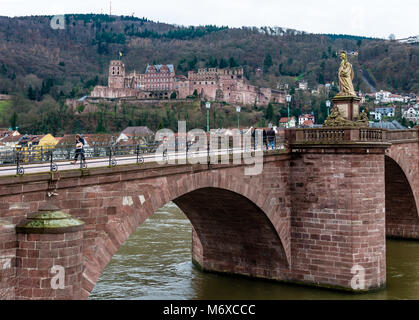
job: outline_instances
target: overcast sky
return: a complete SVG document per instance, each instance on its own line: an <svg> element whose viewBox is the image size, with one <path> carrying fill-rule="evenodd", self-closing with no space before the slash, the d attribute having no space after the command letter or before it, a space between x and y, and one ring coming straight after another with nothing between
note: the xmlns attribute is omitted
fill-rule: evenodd
<svg viewBox="0 0 419 320"><path fill-rule="evenodd" d="M395 1L381 0L251 0L112 0L112 14L121 15L134 15L138 17L145 17L151 20L183 25L203 25L207 24L226 25L231 27L252 26L277 26L295 29L313 33L339 33L386 38L393 32L398 39L419 34L419 0L399 0ZM0 16L47 15L74 13L109 13L109 0L0 0Z"/></svg>

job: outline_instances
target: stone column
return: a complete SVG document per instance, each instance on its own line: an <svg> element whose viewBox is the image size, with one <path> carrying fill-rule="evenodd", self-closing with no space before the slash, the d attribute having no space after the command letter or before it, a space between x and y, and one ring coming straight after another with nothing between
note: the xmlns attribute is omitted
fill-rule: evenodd
<svg viewBox="0 0 419 320"><path fill-rule="evenodd" d="M384 146L376 145L358 145L355 143L346 145L309 145L299 146L299 153L295 153L292 162L291 184L292 204L291 226L292 238L292 272L296 280L304 283L353 291L366 291L385 287L386 274L385 209L384 165Z"/></svg>
<svg viewBox="0 0 419 320"><path fill-rule="evenodd" d="M18 234L18 248L16 254L16 273L17 281L15 295L15 299L51 299L81 299L81 287L83 267L82 239L83 237L82 230L84 223L50 205L48 205L36 213L29 215L26 221L15 228Z"/></svg>
<svg viewBox="0 0 419 320"><path fill-rule="evenodd" d="M15 298L15 273L16 271L15 266L16 258L15 260L16 252L16 240L15 225L12 224L6 221L0 220L0 300L10 300Z"/></svg>

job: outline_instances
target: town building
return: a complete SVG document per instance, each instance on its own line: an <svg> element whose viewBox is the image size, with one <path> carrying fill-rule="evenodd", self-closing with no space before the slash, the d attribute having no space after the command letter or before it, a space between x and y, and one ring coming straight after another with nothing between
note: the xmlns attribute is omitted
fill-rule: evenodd
<svg viewBox="0 0 419 320"><path fill-rule="evenodd" d="M298 89L301 90L305 91L308 90L308 82L304 80L299 82L299 86Z"/></svg>
<svg viewBox="0 0 419 320"><path fill-rule="evenodd" d="M33 150L37 149L42 150L48 150L54 148L58 142L55 137L50 134L42 135L26 135L28 134L22 135L13 133L4 137L0 140L0 144L1 148L13 150L14 149L19 148L19 150Z"/></svg>
<svg viewBox="0 0 419 320"><path fill-rule="evenodd" d="M419 124L418 120L419 118L419 105L417 104L413 106L407 106L402 112L402 116L404 119L405 117L407 121L410 121L416 124Z"/></svg>
<svg viewBox="0 0 419 320"><path fill-rule="evenodd" d="M128 127L122 131L118 138L117 138L116 142L120 144L124 143L125 144L134 144L146 142L151 140L154 135L154 132L149 129L148 127L142 126L137 126L135 127Z"/></svg>
<svg viewBox="0 0 419 320"><path fill-rule="evenodd" d="M10 128L0 128L0 140L4 138L4 137L11 136L18 136L21 134L16 130L14 130Z"/></svg>
<svg viewBox="0 0 419 320"><path fill-rule="evenodd" d="M307 120L303 122L300 126L302 128L310 128L314 127L314 123L313 120Z"/></svg>
<svg viewBox="0 0 419 320"><path fill-rule="evenodd" d="M10 135L3 137L0 141L0 149L3 150L14 150L17 145L19 144L19 140L21 139L22 135Z"/></svg>
<svg viewBox="0 0 419 320"><path fill-rule="evenodd" d="M306 114L304 114L299 116L298 124L301 126L307 121L311 121L312 125L313 124L315 123L315 119L314 115Z"/></svg>
<svg viewBox="0 0 419 320"><path fill-rule="evenodd" d="M411 97L409 96L403 96L398 94L394 94L390 92L381 90L380 91L375 93L375 98L376 104L381 103L396 103L394 102L406 103L410 101Z"/></svg>
<svg viewBox="0 0 419 320"><path fill-rule="evenodd" d="M174 65L148 65L144 74L139 74L134 71L130 74L126 74L125 66L121 60L114 60L110 62L109 71L108 86L96 86L91 94L91 98L110 98L114 99L123 98L150 99L172 99L175 97L179 99L185 99L192 96L200 96L201 99L215 101L225 102L230 104L249 105L266 105L270 102L277 103L284 103L284 96L282 91L254 86L247 83L244 78L243 68L234 68L220 69L216 68L200 69L197 72L193 71L189 71L187 77L182 75L175 75Z"/></svg>
<svg viewBox="0 0 419 320"><path fill-rule="evenodd" d="M392 107L376 107L375 110L370 112L370 115L374 117L374 120L382 120L383 117L390 117L390 118L395 116L395 107L391 106Z"/></svg>
<svg viewBox="0 0 419 320"><path fill-rule="evenodd" d="M286 128L292 128L296 127L297 123L297 121L295 117L293 116L289 118L287 117L281 117L279 123L279 127ZM289 121L289 125L288 127L288 123Z"/></svg>

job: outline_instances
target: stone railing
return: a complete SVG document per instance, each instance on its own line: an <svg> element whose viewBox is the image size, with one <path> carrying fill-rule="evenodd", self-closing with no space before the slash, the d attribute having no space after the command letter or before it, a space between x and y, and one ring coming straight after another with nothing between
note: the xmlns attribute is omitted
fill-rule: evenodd
<svg viewBox="0 0 419 320"><path fill-rule="evenodd" d="M417 128L406 130L388 130L385 132L386 138L386 140L391 141L399 141L414 140L418 140L419 138L419 127L415 127Z"/></svg>
<svg viewBox="0 0 419 320"><path fill-rule="evenodd" d="M359 131L359 140L362 141L374 141L379 142L383 141L384 138L383 131L382 129L364 128L360 128Z"/></svg>
<svg viewBox="0 0 419 320"><path fill-rule="evenodd" d="M332 127L328 128L318 128L296 129L287 130L286 137L287 142L291 144L334 144L364 142L385 142L386 140L381 129L363 128L345 128L343 127L339 128Z"/></svg>
<svg viewBox="0 0 419 320"><path fill-rule="evenodd" d="M406 130L390 130L371 128L364 128L326 127L321 128L298 128L286 130L285 139L287 143L292 144L340 144L363 143L390 143L393 141L415 141L419 139L419 130L418 128Z"/></svg>

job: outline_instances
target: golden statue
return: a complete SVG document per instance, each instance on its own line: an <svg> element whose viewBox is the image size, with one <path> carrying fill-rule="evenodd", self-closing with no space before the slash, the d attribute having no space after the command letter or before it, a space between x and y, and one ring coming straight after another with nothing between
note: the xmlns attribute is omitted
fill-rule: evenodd
<svg viewBox="0 0 419 320"><path fill-rule="evenodd" d="M347 53L343 50L340 55L341 60L342 59L338 73L339 85L339 90L340 90L337 96L356 96L352 81L353 81L354 75L353 68L351 63L347 61Z"/></svg>

